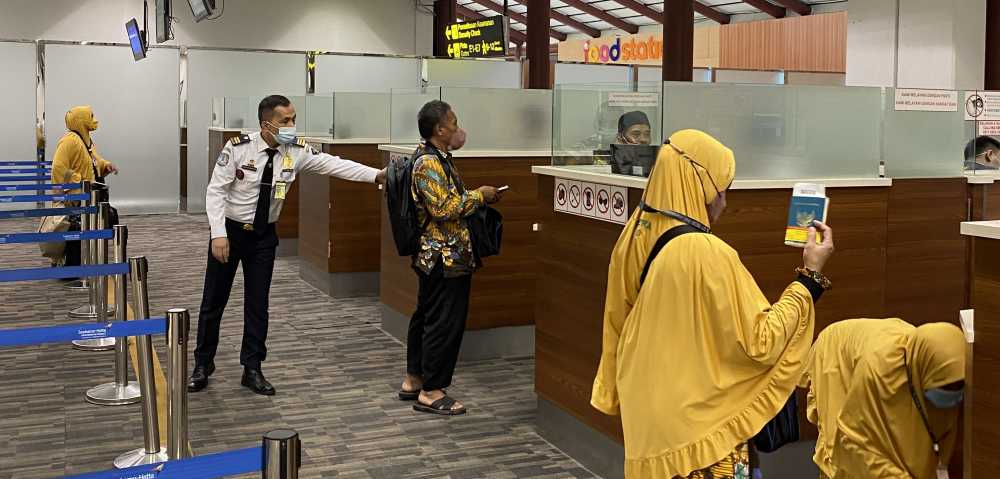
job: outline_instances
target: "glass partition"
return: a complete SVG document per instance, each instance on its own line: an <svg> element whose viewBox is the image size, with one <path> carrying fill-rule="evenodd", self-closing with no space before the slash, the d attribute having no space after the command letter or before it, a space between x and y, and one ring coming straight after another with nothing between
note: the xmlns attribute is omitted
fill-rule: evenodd
<svg viewBox="0 0 1000 479"><path fill-rule="evenodd" d="M390 93L342 92L334 92L333 97L333 109L332 122L333 138L343 140L369 140L373 143L384 143L390 138ZM413 124L416 125L416 113L413 117Z"/></svg>
<svg viewBox="0 0 1000 479"><path fill-rule="evenodd" d="M256 108L253 109L253 114L250 113L250 98L246 97L226 97L224 101L224 122L223 127L229 129L241 129L253 127L257 129L259 122L249 120L256 117Z"/></svg>
<svg viewBox="0 0 1000 479"><path fill-rule="evenodd" d="M319 138L332 138L334 129L334 98L332 94L305 95L303 103L296 104L297 116L297 134L302 137Z"/></svg>
<svg viewBox="0 0 1000 479"><path fill-rule="evenodd" d="M541 156L547 156L551 150L552 130L552 92L548 90L503 89L485 88L462 88L442 87L441 99L449 104L458 116L460 126L467 131L467 141L464 150L539 151Z"/></svg>
<svg viewBox="0 0 1000 479"><path fill-rule="evenodd" d="M959 98L960 104L964 105L963 114L965 121L964 137L965 143L962 150L963 168L966 175L1000 176L1000 92L990 91L967 91L964 96Z"/></svg>
<svg viewBox="0 0 1000 479"><path fill-rule="evenodd" d="M898 109L896 105L896 89L886 88L884 97L883 144L882 157L886 166L886 176L896 178L955 177L963 175L962 163L965 146L974 131L972 121L966 126L963 102L960 98L961 92L938 90L925 90L913 91L922 95L940 95L945 98L950 96L954 103L954 111L914 111Z"/></svg>
<svg viewBox="0 0 1000 479"><path fill-rule="evenodd" d="M632 143L657 145L662 143L661 112L662 95L660 82L640 83L636 88L623 84L557 85L553 93L552 160L553 165L610 165L611 144Z"/></svg>
<svg viewBox="0 0 1000 479"><path fill-rule="evenodd" d="M729 85L668 82L664 84L663 99L664 119L663 131L668 132L690 128L699 129L711 134L735 151L737 159L737 177L741 179L772 179L877 177L881 148L880 142L882 94L881 88L848 88L808 86Z"/></svg>
<svg viewBox="0 0 1000 479"><path fill-rule="evenodd" d="M441 87L429 87L413 89L391 89L390 106L390 143L403 145L420 143L420 136L417 124L417 118L420 108L429 101L436 99L441 100Z"/></svg>

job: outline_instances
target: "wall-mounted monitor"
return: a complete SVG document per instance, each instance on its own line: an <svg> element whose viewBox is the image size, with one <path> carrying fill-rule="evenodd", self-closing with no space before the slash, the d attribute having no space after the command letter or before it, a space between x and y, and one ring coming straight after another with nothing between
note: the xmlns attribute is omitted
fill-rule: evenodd
<svg viewBox="0 0 1000 479"><path fill-rule="evenodd" d="M156 0L155 4L156 18L156 43L162 43L173 39L173 33L171 28L172 0Z"/></svg>
<svg viewBox="0 0 1000 479"><path fill-rule="evenodd" d="M126 23L126 29L131 49L135 60L137 61L146 58L146 44L135 18L133 18Z"/></svg>
<svg viewBox="0 0 1000 479"><path fill-rule="evenodd" d="M188 0L195 22L199 22L209 17L215 9L215 0Z"/></svg>

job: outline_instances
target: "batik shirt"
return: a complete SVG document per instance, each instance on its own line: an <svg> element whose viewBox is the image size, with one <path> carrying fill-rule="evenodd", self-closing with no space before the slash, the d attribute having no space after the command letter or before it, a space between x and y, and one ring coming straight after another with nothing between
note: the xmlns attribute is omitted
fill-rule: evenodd
<svg viewBox="0 0 1000 479"><path fill-rule="evenodd" d="M472 273L476 267L469 230L465 219L485 203L481 192L465 190L450 155L445 160L450 170L450 176L438 156L422 146L417 153L418 157L414 164L412 179L412 192L414 200L419 204L418 213L420 224L428 224L421 238L421 250L414 258L414 267L429 275L440 260L443 264L443 272L446 277L454 277Z"/></svg>

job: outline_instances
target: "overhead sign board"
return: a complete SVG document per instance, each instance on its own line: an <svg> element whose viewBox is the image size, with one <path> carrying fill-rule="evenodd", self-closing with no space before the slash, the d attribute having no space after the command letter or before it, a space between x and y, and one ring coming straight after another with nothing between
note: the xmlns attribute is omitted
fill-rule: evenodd
<svg viewBox="0 0 1000 479"><path fill-rule="evenodd" d="M499 57L508 56L507 48L509 44L509 24L506 16L496 16L473 21L451 24L446 27L445 36L447 43L447 53L450 58L476 58Z"/></svg>

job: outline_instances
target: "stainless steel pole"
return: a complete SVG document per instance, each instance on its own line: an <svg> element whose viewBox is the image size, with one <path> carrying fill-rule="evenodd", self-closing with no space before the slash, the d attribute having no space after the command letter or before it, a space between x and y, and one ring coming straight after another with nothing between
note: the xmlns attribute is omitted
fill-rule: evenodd
<svg viewBox="0 0 1000 479"><path fill-rule="evenodd" d="M69 312L69 318L74 319L82 319L99 320L96 304L98 295L95 283L102 278L90 278L88 281L89 303ZM92 265L99 264L97 255L101 244L107 245L105 240L90 240L81 242L82 259L86 258L87 264ZM97 214L81 215L81 231L95 230L106 228L106 223L102 223L100 210ZM99 206L100 191L90 190L90 205ZM109 346L97 350L109 350L114 346L113 337ZM83 227L83 217L87 217L87 228ZM107 309L106 315L114 314L112 310ZM96 350L88 347L81 347L80 349ZM107 220L107 213L102 217ZM74 340L74 345L78 344Z"/></svg>
<svg viewBox="0 0 1000 479"><path fill-rule="evenodd" d="M153 361L153 350L151 336L137 337L138 374L140 387L142 394L142 410L144 441L144 447L126 453L118 457L114 462L115 467L122 469L134 466L164 462L168 460L165 448L161 448L159 437L159 429ZM136 319L149 319L149 310L147 285L148 262L144 256L129 258L131 286L133 290L132 301L133 311Z"/></svg>
<svg viewBox="0 0 1000 479"><path fill-rule="evenodd" d="M298 434L295 430L281 429L272 431L264 435L262 447L263 451L262 474L262 479L298 479L298 474L301 463L301 442Z"/></svg>
<svg viewBox="0 0 1000 479"><path fill-rule="evenodd" d="M188 373L187 368L187 353L190 324L190 317L187 309L170 309L167 313L168 328L167 335L167 346L169 367L168 376L169 391L168 414L168 440L167 449L168 457L172 460L188 457L188 402L186 381Z"/></svg>
<svg viewBox="0 0 1000 479"><path fill-rule="evenodd" d="M96 323L107 323L109 315L114 313L109 308L107 302L107 292L108 276L99 276L90 278L91 301L90 305L95 315ZM105 338L90 340L76 340L72 342L74 348L87 351L99 351L114 350L116 343L115 338ZM107 263L107 240L91 240L90 249L93 260L91 264L98 265ZM99 231L108 227L110 207L109 203L100 203L98 207L97 220L94 224ZM99 192L92 192L95 198Z"/></svg>
<svg viewBox="0 0 1000 479"><path fill-rule="evenodd" d="M77 280L68 283L64 285L64 289L75 291L89 291L89 282L87 278L82 277ZM81 242L81 264L86 264L89 260L89 249L86 242ZM89 222L88 215L81 215L81 231L86 231L89 227ZM92 186L90 182L82 182L82 192L89 196L92 190ZM92 206L88 200L81 203L84 206Z"/></svg>
<svg viewBox="0 0 1000 479"><path fill-rule="evenodd" d="M121 338L115 345L115 377L114 382L102 384L87 391L86 398L88 402L99 405L120 405L133 404L141 400L141 392L137 384L130 384L128 378L128 338ZM115 289L115 320L120 321L127 321L127 275L114 275L113 282ZM123 263L127 261L127 227L123 225L114 225L114 255L113 259L115 263Z"/></svg>

